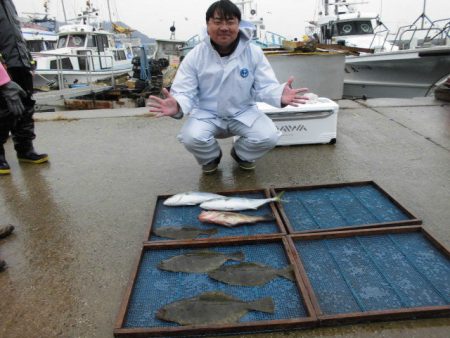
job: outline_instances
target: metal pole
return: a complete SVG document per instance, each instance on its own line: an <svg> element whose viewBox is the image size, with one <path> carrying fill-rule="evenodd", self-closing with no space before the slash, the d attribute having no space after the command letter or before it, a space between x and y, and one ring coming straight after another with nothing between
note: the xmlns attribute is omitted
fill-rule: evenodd
<svg viewBox="0 0 450 338"><path fill-rule="evenodd" d="M65 12L64 0L61 0L62 7L63 11L64 18L64 22L67 23L66 10Z"/></svg>
<svg viewBox="0 0 450 338"><path fill-rule="evenodd" d="M110 1L108 0L107 3L108 10L109 16L109 17L111 24L113 23L111 13L110 5Z"/></svg>
<svg viewBox="0 0 450 338"><path fill-rule="evenodd" d="M423 13L421 25L421 29L425 28L424 27L424 21L426 14L425 15L426 7L426 0L424 0L423 3Z"/></svg>

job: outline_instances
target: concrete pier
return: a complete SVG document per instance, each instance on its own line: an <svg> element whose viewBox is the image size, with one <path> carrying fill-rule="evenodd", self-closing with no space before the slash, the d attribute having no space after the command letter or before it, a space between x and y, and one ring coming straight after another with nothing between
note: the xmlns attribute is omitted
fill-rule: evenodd
<svg viewBox="0 0 450 338"><path fill-rule="evenodd" d="M220 141L224 155L217 174L204 176L193 158L175 138L183 122L169 118L146 117L147 108L103 111L89 111L36 114L36 149L49 153L50 163L41 165L18 164L11 141L6 144L6 156L12 171L11 175L0 177L0 224L15 224L15 233L0 242L0 257L7 262L8 268L0 274L0 338L37 337L111 337L116 316L133 267L148 229L156 196L193 190L216 191L263 188L270 186L293 186L373 180L424 222L423 226L449 248L450 244L450 105L430 98L416 99L377 99L365 101L339 101L337 144L278 147L258 162L255 172L242 172L230 157L231 139ZM439 318L363 324L277 333L258 334L253 337L449 337L450 318Z"/></svg>

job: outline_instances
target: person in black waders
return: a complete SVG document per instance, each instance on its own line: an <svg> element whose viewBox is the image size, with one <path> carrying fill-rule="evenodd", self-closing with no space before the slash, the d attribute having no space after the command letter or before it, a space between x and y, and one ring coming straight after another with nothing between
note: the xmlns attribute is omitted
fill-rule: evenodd
<svg viewBox="0 0 450 338"><path fill-rule="evenodd" d="M34 132L34 122L33 118L35 101L32 99L33 85L33 74L34 62L26 47L26 44L22 36L21 30L15 6L11 0L0 0L0 60L7 71L11 80L0 87L0 175L10 174L10 167L6 160L3 146L6 142L10 132L19 161L37 164L43 163L48 161L48 154L38 154L33 147L33 141L36 136ZM17 100L17 95L20 95L21 100ZM18 85L24 90L19 91Z"/></svg>

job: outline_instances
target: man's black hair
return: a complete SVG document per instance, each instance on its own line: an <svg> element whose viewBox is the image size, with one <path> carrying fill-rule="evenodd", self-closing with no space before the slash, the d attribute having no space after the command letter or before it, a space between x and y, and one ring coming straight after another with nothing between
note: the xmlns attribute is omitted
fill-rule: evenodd
<svg viewBox="0 0 450 338"><path fill-rule="evenodd" d="M224 19L228 19L237 18L240 23L241 19L241 13L239 9L234 3L229 0L220 0L215 2L208 8L208 9L206 13L206 21L207 23L211 17L212 19L216 11L219 16Z"/></svg>

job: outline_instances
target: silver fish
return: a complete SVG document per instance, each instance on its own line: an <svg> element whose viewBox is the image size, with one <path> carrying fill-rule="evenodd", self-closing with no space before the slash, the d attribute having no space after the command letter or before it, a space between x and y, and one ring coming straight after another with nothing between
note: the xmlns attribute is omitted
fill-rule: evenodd
<svg viewBox="0 0 450 338"><path fill-rule="evenodd" d="M212 199L204 202L200 204L200 208L208 210L229 211L238 211L252 209L257 209L261 206L267 203L272 202L277 202L281 201L281 197L284 192L281 192L280 194L272 198L258 199L238 197L225 197Z"/></svg>
<svg viewBox="0 0 450 338"><path fill-rule="evenodd" d="M229 260L242 261L245 257L242 252L237 252L229 254L224 254L212 251L198 251L172 257L159 263L158 268L162 270L177 272L200 273L208 272L216 269Z"/></svg>
<svg viewBox="0 0 450 338"><path fill-rule="evenodd" d="M292 266L282 269L276 269L272 267L250 262L244 262L234 265L222 266L208 273L208 276L214 279L231 285L250 286L256 286L265 284L278 276L286 278L294 282L295 280Z"/></svg>
<svg viewBox="0 0 450 338"><path fill-rule="evenodd" d="M209 200L216 198L220 198L225 197L218 194L206 192L199 192L191 191L189 192L185 192L174 195L166 199L163 204L167 206L177 206L192 205L196 205Z"/></svg>
<svg viewBox="0 0 450 338"><path fill-rule="evenodd" d="M232 212L222 211L202 211L198 217L201 222L212 223L228 227L233 227L238 225L247 224L253 224L258 222L267 221L273 221L275 216L269 215L255 216Z"/></svg>
<svg viewBox="0 0 450 338"><path fill-rule="evenodd" d="M218 229L204 229L192 227L182 227L166 226L162 226L151 231L158 236L173 239L192 239L196 238L200 235L205 235L210 236L218 233Z"/></svg>
<svg viewBox="0 0 450 338"><path fill-rule="evenodd" d="M268 297L249 302L238 299L221 292L206 292L194 297L176 301L165 306L157 311L156 317L161 320L173 322L183 325L201 325L224 324L237 323L246 314L250 311L259 311L269 313L274 313L274 304L272 298Z"/></svg>

